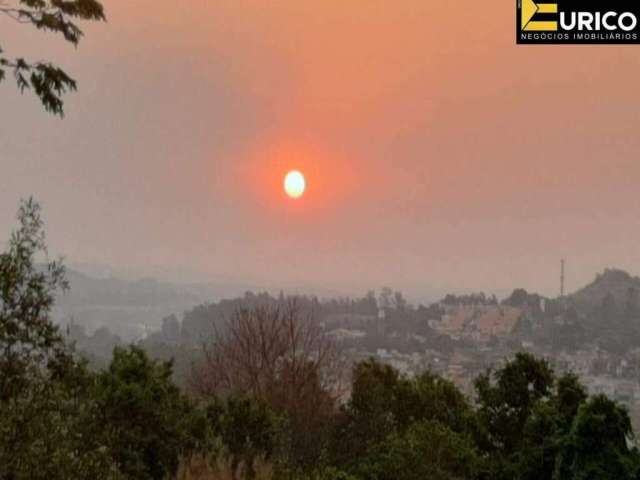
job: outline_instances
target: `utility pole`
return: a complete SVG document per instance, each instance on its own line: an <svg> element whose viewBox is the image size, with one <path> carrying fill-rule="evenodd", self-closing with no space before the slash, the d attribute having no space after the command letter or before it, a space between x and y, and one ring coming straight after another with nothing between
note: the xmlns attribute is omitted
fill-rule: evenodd
<svg viewBox="0 0 640 480"><path fill-rule="evenodd" d="M564 298L565 292L565 260L561 258L561 262L560 283L560 298Z"/></svg>

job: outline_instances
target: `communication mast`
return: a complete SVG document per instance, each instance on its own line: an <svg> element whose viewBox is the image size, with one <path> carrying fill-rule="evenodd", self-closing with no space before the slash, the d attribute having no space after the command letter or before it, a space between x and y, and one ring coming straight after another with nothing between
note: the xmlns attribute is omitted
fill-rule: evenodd
<svg viewBox="0 0 640 480"><path fill-rule="evenodd" d="M565 292L565 260L561 258L561 262L560 283L560 298L564 298Z"/></svg>

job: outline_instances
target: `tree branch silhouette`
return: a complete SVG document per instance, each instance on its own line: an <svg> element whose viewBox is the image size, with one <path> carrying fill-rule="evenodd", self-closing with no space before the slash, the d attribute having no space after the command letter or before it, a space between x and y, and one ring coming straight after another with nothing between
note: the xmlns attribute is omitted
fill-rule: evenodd
<svg viewBox="0 0 640 480"><path fill-rule="evenodd" d="M106 21L103 5L96 0L0 0L0 13L18 23L32 26L37 29L62 35L65 41L77 46L83 34L78 21ZM63 117L64 113L62 97L68 92L77 90L77 82L62 69L53 63L45 61L29 61L22 57L7 56L0 44L0 83L7 79L7 71L12 73L17 86L21 93L31 89L39 99L47 112Z"/></svg>

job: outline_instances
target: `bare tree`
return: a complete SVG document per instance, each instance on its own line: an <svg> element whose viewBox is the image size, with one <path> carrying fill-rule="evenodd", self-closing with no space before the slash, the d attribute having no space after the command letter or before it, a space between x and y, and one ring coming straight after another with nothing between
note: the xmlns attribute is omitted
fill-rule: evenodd
<svg viewBox="0 0 640 480"><path fill-rule="evenodd" d="M216 328L213 338L203 346L204 360L193 369L190 384L195 393L205 397L236 394L249 395L265 402L275 411L286 415L290 422L294 435L292 447L300 458L310 459L309 452L316 450L318 446L313 444L319 430L326 428L328 419L334 411L337 399L343 392L343 373L345 369L338 351L333 341L325 335L311 311L303 312L294 298L269 305L237 310L221 328Z"/></svg>
<svg viewBox="0 0 640 480"><path fill-rule="evenodd" d="M194 369L191 379L192 390L201 395L223 395L233 393L249 394L257 398L271 402L284 394L288 397L305 397L311 388L319 388L334 397L340 393L342 364L334 342L324 334L311 311L303 312L294 298L271 305L259 306L249 309L238 309L221 328L214 325L214 336L203 345L204 361Z"/></svg>

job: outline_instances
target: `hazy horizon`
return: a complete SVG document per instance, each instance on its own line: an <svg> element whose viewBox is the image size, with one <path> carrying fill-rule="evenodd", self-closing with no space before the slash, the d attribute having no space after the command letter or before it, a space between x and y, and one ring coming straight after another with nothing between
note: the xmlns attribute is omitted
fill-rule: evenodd
<svg viewBox="0 0 640 480"><path fill-rule="evenodd" d="M315 287L356 294L388 284L415 299L422 291L467 291L506 292L518 286L554 297L559 289L559 259L567 259L567 291L582 287L608 266L640 273L637 183L640 178L637 81L640 62L633 47L517 47L514 42L513 7L488 8L485 4L450 5L413 0L368 2L367 9L330 0L319 4L281 0L266 9L260 2L192 2L187 10L165 1L140 0L134 3L106 2L108 24L89 25L77 51L56 37L7 23L5 49L19 44L26 57L56 60L79 81L79 92L66 97L64 120L45 115L36 99L19 95L7 80L0 88L0 103L10 114L0 118L0 230L3 242L13 227L19 199L31 195L42 202L51 254L66 256L70 264L90 265L143 275L217 279L260 285ZM295 167L307 175L308 191L299 201L286 198L280 184L285 173Z"/></svg>

